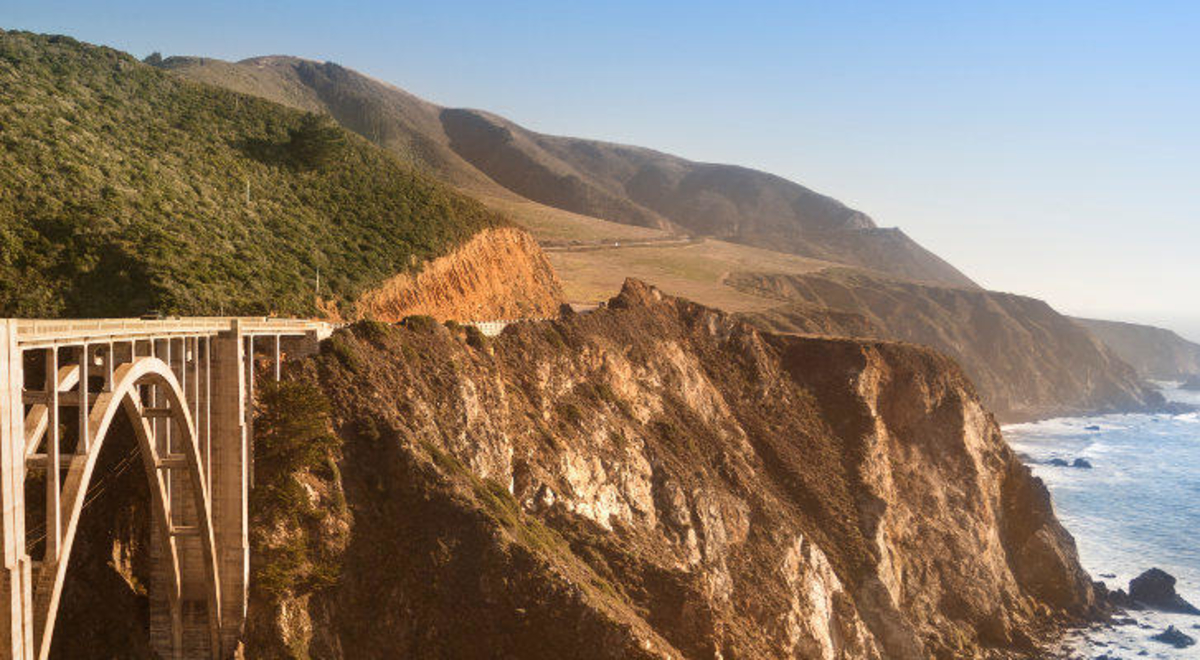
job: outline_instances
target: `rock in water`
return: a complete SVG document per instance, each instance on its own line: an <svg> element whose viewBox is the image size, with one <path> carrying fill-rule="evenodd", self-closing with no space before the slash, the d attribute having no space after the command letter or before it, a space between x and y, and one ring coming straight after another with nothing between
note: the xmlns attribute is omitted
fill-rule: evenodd
<svg viewBox="0 0 1200 660"><path fill-rule="evenodd" d="M1052 466L1059 467L1069 467L1070 464L1065 459L1057 458L1053 458L1048 461L1047 464Z"/></svg>
<svg viewBox="0 0 1200 660"><path fill-rule="evenodd" d="M1087 459L1083 458L1076 458L1070 466L1074 468L1092 469L1093 465Z"/></svg>
<svg viewBox="0 0 1200 660"><path fill-rule="evenodd" d="M1101 427L1097 425L1090 425L1085 427L1085 430L1090 431L1100 431Z"/></svg>
<svg viewBox="0 0 1200 660"><path fill-rule="evenodd" d="M1129 586L1129 597L1133 600L1149 607L1163 611L1197 615L1200 615L1200 610L1185 600L1176 593L1175 588L1176 578L1158 568L1151 568L1132 580Z"/></svg>
<svg viewBox="0 0 1200 660"><path fill-rule="evenodd" d="M1195 639L1180 631L1175 626L1169 626L1165 631L1151 637L1151 639L1168 644L1180 649L1190 647L1196 643Z"/></svg>

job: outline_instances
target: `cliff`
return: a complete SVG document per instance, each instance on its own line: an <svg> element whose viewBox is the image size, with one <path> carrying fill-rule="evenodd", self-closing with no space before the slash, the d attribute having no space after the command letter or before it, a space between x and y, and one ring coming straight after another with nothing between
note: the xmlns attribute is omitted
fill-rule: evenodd
<svg viewBox="0 0 1200 660"><path fill-rule="evenodd" d="M1073 320L1084 326L1135 368L1142 377L1166 380L1181 380L1193 375L1200 375L1200 344L1188 341L1171 330L1145 325L1121 322L1077 318Z"/></svg>
<svg viewBox="0 0 1200 660"><path fill-rule="evenodd" d="M769 335L720 312L675 299L632 280L608 308L555 321L515 325L494 339L426 323L401 328L363 321L332 336L318 356L289 364L283 384L264 386L256 418L257 467L252 527L254 570L247 652L251 657L794 658L1034 658L1040 637L1093 611L1093 588L1077 562L1073 541L1054 518L1046 489L1020 464L954 362L930 350L884 342Z"/></svg>
<svg viewBox="0 0 1200 660"><path fill-rule="evenodd" d="M751 316L754 322L772 331L829 334L897 340L929 346L955 359L976 385L986 406L1005 422L1075 414L1152 409L1165 404L1160 395L1138 377L1137 373L1104 343L1042 301L1018 295L972 289L933 286L895 280L858 271L834 269L799 276L735 273L726 281L734 287L778 300L780 306Z"/></svg>
<svg viewBox="0 0 1200 660"><path fill-rule="evenodd" d="M361 317L394 322L410 315L428 315L440 320L477 320L543 318L556 315L563 301L562 288L550 264L533 238L523 231L513 228L499 228L482 231L452 253L429 262L415 275L398 275L362 296L355 307Z"/></svg>

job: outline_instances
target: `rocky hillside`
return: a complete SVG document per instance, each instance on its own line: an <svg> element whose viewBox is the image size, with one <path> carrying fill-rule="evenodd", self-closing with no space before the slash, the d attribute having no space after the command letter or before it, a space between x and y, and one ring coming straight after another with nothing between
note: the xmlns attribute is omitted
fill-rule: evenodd
<svg viewBox="0 0 1200 660"><path fill-rule="evenodd" d="M1005 422L1053 416L1151 408L1163 404L1161 395L1142 382L1135 371L1088 331L1038 299L1003 293L921 285L842 269L796 276L737 273L728 278L731 285L780 300L780 307L752 315L755 322L774 331L828 334L900 340L932 347L955 359L978 387L985 404Z"/></svg>
<svg viewBox="0 0 1200 660"><path fill-rule="evenodd" d="M975 286L967 277L896 229L879 229L867 215L783 178L747 168L694 162L645 148L538 134L488 112L438 107L394 87L329 62L322 63L273 55L231 63L206 58L172 57L161 65L178 75L261 96L299 108L326 111L345 126L387 148L430 174L488 198L499 197L507 209L513 199L529 200L554 209L627 224L676 230L869 268L912 279L961 286Z"/></svg>
<svg viewBox="0 0 1200 660"><path fill-rule="evenodd" d="M1182 380L1194 375L1200 375L1200 345L1189 341L1170 330L1144 325L1130 323L1078 318L1074 321L1081 324L1111 348L1123 359L1134 367L1142 377L1166 380Z"/></svg>
<svg viewBox="0 0 1200 660"><path fill-rule="evenodd" d="M357 303L356 312L364 317L386 321L398 321L409 315L427 315L439 320L480 320L544 318L556 315L563 302L562 288L548 260L531 236L516 228L506 227L482 231L453 253L427 263L417 275L401 274L365 294Z"/></svg>
<svg viewBox="0 0 1200 660"><path fill-rule="evenodd" d="M1034 658L1041 634L1094 611L1092 584L1078 565L1073 541L1054 518L1046 488L1020 464L954 362L926 349L882 342L766 335L728 315L674 299L633 281L608 308L555 321L513 326L495 340L422 322L404 328L364 322L333 335L316 358L290 363L283 384L265 386L257 411L252 613L247 640L248 657L661 658Z"/></svg>
<svg viewBox="0 0 1200 660"><path fill-rule="evenodd" d="M335 308L349 307L358 296L398 274L415 271L424 261L446 254L483 229L506 224L503 219L480 204L413 171L389 153L326 120L264 100L189 81L143 64L126 54L66 38L0 31L0 313L4 316L62 316L137 315L153 309L183 314L271 313L306 315L316 313L315 271L321 270L321 297Z"/></svg>

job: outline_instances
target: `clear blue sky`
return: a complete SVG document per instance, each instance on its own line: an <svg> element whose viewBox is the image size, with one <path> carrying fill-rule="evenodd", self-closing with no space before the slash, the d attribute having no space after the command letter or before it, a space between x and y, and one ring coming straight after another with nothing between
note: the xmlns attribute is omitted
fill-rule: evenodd
<svg viewBox="0 0 1200 660"><path fill-rule="evenodd" d="M71 35L135 53L192 54L232 59L279 52L339 62L446 105L486 108L540 131L640 144L700 160L738 163L786 176L858 207L886 226L896 225L988 287L1043 297L1065 312L1156 321L1200 337L1200 2L780 2L400 2L191 2L0 0L0 26Z"/></svg>

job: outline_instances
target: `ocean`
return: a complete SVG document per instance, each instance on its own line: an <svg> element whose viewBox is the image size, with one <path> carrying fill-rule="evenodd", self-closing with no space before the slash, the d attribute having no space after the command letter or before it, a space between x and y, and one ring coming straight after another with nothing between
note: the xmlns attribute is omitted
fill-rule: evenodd
<svg viewBox="0 0 1200 660"><path fill-rule="evenodd" d="M1005 438L1050 489L1057 515L1076 540L1082 563L1094 579L1103 581L1112 589L1128 589L1128 581L1150 567L1159 567L1177 578L1176 590L1186 599L1200 608L1200 413L1174 415L1123 414L1057 419L1003 427ZM1180 650L1149 638L1172 625L1200 642L1200 616L1173 615L1154 612L1129 612L1138 624L1076 631L1067 635L1058 651L1072 658L1200 658L1200 644ZM1200 392L1182 391L1174 383L1161 383L1164 395L1173 400L1200 404ZM1093 466L1089 469L1049 465L1055 458L1071 462L1081 457Z"/></svg>

